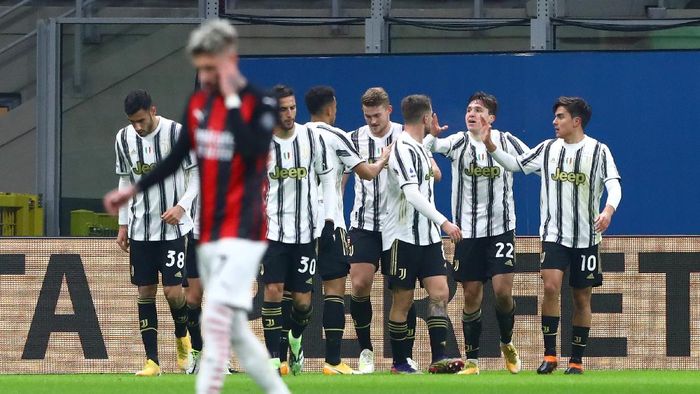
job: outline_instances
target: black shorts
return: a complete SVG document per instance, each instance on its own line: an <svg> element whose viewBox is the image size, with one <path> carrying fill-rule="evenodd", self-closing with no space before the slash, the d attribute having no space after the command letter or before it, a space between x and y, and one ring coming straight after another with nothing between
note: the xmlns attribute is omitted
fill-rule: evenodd
<svg viewBox="0 0 700 394"><path fill-rule="evenodd" d="M572 288L578 288L597 287L602 285L602 267L599 254L598 245L586 248L571 248L552 242L542 242L541 269L558 269L562 271L570 270L569 283Z"/></svg>
<svg viewBox="0 0 700 394"><path fill-rule="evenodd" d="M350 252L348 258L350 264L357 263L370 263L375 265L375 271L379 269L383 251L382 250L382 237L381 232L372 231L361 229L351 228L349 232L350 248ZM384 264L382 264L382 273L385 274Z"/></svg>
<svg viewBox="0 0 700 394"><path fill-rule="evenodd" d="M512 230L496 236L477 238L465 238L456 244L454 252L453 269L455 281L461 282L468 281L476 281L485 282L495 275L513 273L516 260L514 248L514 232Z"/></svg>
<svg viewBox="0 0 700 394"><path fill-rule="evenodd" d="M318 260L318 271L323 281L331 280L346 277L349 271L349 265L348 261L349 247L347 234L345 230L341 228L336 228L334 233L335 237L335 241L332 249L326 252L321 252L319 247Z"/></svg>
<svg viewBox="0 0 700 394"><path fill-rule="evenodd" d="M131 280L132 284L139 286L144 286L158 284L158 272L162 273L162 285L167 286L182 285L186 272L185 262L186 258L186 237L184 236L177 239L169 241L142 241L130 240L130 264Z"/></svg>
<svg viewBox="0 0 700 394"><path fill-rule="evenodd" d="M267 250L264 255L261 267L261 282L265 284L278 283L284 283L284 289L288 291L306 293L312 291L313 285L313 277L316 271L317 263L316 242L301 244L290 244L274 241L269 241Z"/></svg>
<svg viewBox="0 0 700 394"><path fill-rule="evenodd" d="M442 242L435 243L430 245L422 246L415 245L398 240L394 240L391 249L384 251L382 255L382 259L385 263L387 270L388 284L390 289L415 289L416 278L420 281L428 277L442 275L447 275L447 271L446 262L443 255Z"/></svg>
<svg viewBox="0 0 700 394"><path fill-rule="evenodd" d="M200 276L198 270L197 253L196 248L198 240L193 236L195 235L191 232L187 235L186 258L185 266L186 268L186 276L183 281L183 287L189 287L188 279L199 279Z"/></svg>

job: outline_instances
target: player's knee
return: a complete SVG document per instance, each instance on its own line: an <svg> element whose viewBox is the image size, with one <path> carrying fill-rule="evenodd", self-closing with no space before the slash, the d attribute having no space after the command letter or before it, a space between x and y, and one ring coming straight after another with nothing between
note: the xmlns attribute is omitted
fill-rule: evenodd
<svg viewBox="0 0 700 394"><path fill-rule="evenodd" d="M264 291L264 296L265 300L270 301L281 301L283 296L284 290L284 283L269 283L265 284Z"/></svg>
<svg viewBox="0 0 700 394"><path fill-rule="evenodd" d="M428 311L428 316L442 316L447 317L447 313L446 309L447 305L447 297L444 298L440 297L434 299L432 295L429 300Z"/></svg>
<svg viewBox="0 0 700 394"><path fill-rule="evenodd" d="M510 292L504 292L500 293L495 293L495 300L496 308L500 311L509 311L512 307L513 303L513 299Z"/></svg>
<svg viewBox="0 0 700 394"><path fill-rule="evenodd" d="M554 282L545 282L543 285L544 296L549 297L558 297L560 292L560 286L558 283Z"/></svg>
<svg viewBox="0 0 700 394"><path fill-rule="evenodd" d="M591 300L590 293L574 291L573 301L574 309L578 311L585 312L591 310Z"/></svg>
<svg viewBox="0 0 700 394"><path fill-rule="evenodd" d="M373 282L373 276L369 277L360 275L355 276L351 277L352 289L354 294L359 295L366 295L370 293Z"/></svg>
<svg viewBox="0 0 700 394"><path fill-rule="evenodd" d="M140 298L151 298L156 297L157 291L157 285L148 285L146 286L139 286L138 289L138 294Z"/></svg>
<svg viewBox="0 0 700 394"><path fill-rule="evenodd" d="M463 290L465 302L474 303L480 304L483 295L482 292L482 288L478 286L463 285Z"/></svg>
<svg viewBox="0 0 700 394"><path fill-rule="evenodd" d="M202 296L200 293L196 292L188 292L186 295L186 299L188 306L193 307L197 307L201 306L202 302Z"/></svg>
<svg viewBox="0 0 700 394"><path fill-rule="evenodd" d="M175 286L164 286L163 291L164 294L169 303L175 302L181 300L184 296L184 292L182 286L179 285Z"/></svg>
<svg viewBox="0 0 700 394"><path fill-rule="evenodd" d="M299 311L304 312L308 311L311 308L311 304L310 300L298 300L300 301L295 300L293 303L294 308Z"/></svg>

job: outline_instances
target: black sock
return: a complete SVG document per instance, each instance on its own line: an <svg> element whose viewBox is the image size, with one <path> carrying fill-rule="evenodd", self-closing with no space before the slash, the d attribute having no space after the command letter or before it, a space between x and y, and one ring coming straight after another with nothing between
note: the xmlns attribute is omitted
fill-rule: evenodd
<svg viewBox="0 0 700 394"><path fill-rule="evenodd" d="M388 325L392 354L394 365L406 363L406 356L404 353L404 343L406 339L408 327L406 322L396 322L389 320Z"/></svg>
<svg viewBox="0 0 700 394"><path fill-rule="evenodd" d="M180 338L185 337L187 334L188 312L188 308L184 296L182 299L182 304L178 306L169 305L171 314L174 322L175 330L175 337Z"/></svg>
<svg viewBox="0 0 700 394"><path fill-rule="evenodd" d="M294 338L299 338L302 334L304 330L307 326L310 323L313 309L311 305L306 311L299 310L296 305L293 305L291 314L290 329Z"/></svg>
<svg viewBox="0 0 700 394"><path fill-rule="evenodd" d="M557 356L556 347L557 335L560 317L558 316L546 316L542 315L542 329L544 340L545 356Z"/></svg>
<svg viewBox="0 0 700 394"><path fill-rule="evenodd" d="M147 358L159 364L157 343L158 331L158 320L156 306L154 297L148 298L143 298L139 297L137 301L138 307L138 312L140 323L140 330Z"/></svg>
<svg viewBox="0 0 700 394"><path fill-rule="evenodd" d="M373 350L370 333L371 333L371 322L373 313L371 301L370 300L370 296L361 297L351 296L351 314L354 324L359 344L361 349L366 349Z"/></svg>
<svg viewBox="0 0 700 394"><path fill-rule="evenodd" d="M503 313L496 308L496 313L500 334L500 339L501 343L506 344L510 343L512 341L514 322L515 303L512 309L512 311Z"/></svg>
<svg viewBox="0 0 700 394"><path fill-rule="evenodd" d="M345 322L344 297L335 295L324 295L323 326L326 339L325 360L329 365L338 365L341 361L341 345Z"/></svg>
<svg viewBox="0 0 700 394"><path fill-rule="evenodd" d="M481 309L469 314L463 311L462 317L463 329L463 333L465 344L465 357L468 359L479 359L479 345L482 328Z"/></svg>
<svg viewBox="0 0 700 394"><path fill-rule="evenodd" d="M187 328L190 334L192 347L193 350L202 351L203 342L201 334L200 318L202 310L201 305L194 307L188 306L188 317Z"/></svg>
<svg viewBox="0 0 700 394"><path fill-rule="evenodd" d="M582 359L586 346L590 328L588 327L577 326L573 326L572 333L572 352L570 362L580 364L582 363Z"/></svg>
<svg viewBox="0 0 700 394"><path fill-rule="evenodd" d="M407 317L407 329L408 327L407 337L405 345L405 353L407 358L413 358L413 350L415 339L415 331L417 323L417 317L416 312L415 303L413 303L408 312Z"/></svg>
<svg viewBox="0 0 700 394"><path fill-rule="evenodd" d="M279 356L282 362L287 361L288 357L289 343L288 338L288 334L290 330L291 320L291 315L292 301L291 294L284 294L281 305L282 317L282 325Z"/></svg>
<svg viewBox="0 0 700 394"><path fill-rule="evenodd" d="M427 324L428 328L431 348L432 362L436 362L445 358L445 351L448 323L448 319L443 316L430 316L427 320Z"/></svg>
<svg viewBox="0 0 700 394"><path fill-rule="evenodd" d="M282 308L280 302L271 302L265 301L262 306L261 315L263 324L263 328L266 347L272 358L279 358L280 342L280 338L282 327Z"/></svg>

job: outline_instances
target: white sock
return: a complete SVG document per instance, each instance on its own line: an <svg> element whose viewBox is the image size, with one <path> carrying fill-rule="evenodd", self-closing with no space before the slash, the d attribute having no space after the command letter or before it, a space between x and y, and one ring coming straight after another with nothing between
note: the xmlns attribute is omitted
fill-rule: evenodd
<svg viewBox="0 0 700 394"><path fill-rule="evenodd" d="M228 306L211 301L203 304L202 319L202 334L204 346L201 354L199 371L196 381L196 394L216 394L220 393L224 380L224 369L225 363L230 357L230 344L229 340L231 331L231 324L234 311Z"/></svg>
<svg viewBox="0 0 700 394"><path fill-rule="evenodd" d="M242 310L238 309L232 311L231 327L230 334L230 340L239 362L247 374L262 388L265 393L278 394L286 394L290 393L287 387L282 380L277 371L273 369L269 362L269 354L266 348L257 338L249 327L247 313Z"/></svg>

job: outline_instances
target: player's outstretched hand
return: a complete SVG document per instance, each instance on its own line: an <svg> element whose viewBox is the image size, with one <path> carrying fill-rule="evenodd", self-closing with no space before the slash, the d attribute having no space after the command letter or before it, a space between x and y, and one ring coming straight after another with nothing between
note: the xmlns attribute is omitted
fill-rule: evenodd
<svg viewBox="0 0 700 394"><path fill-rule="evenodd" d="M319 250L327 251L331 250L335 241L334 230L334 221L326 220L319 239Z"/></svg>
<svg viewBox="0 0 700 394"><path fill-rule="evenodd" d="M448 129L447 125L440 126L437 114L433 112L430 130L430 134L437 137L439 134Z"/></svg>
<svg viewBox="0 0 700 394"><path fill-rule="evenodd" d="M128 200L134 196L136 192L136 188L132 185L128 187L120 190L118 189L113 190L106 194L103 199L103 202L106 212L112 215L116 215L118 212L120 207L125 204Z"/></svg>
<svg viewBox="0 0 700 394"><path fill-rule="evenodd" d="M449 221L445 221L441 226L442 230L448 235L453 242L459 242L462 238L462 236L460 228L454 224Z"/></svg>

